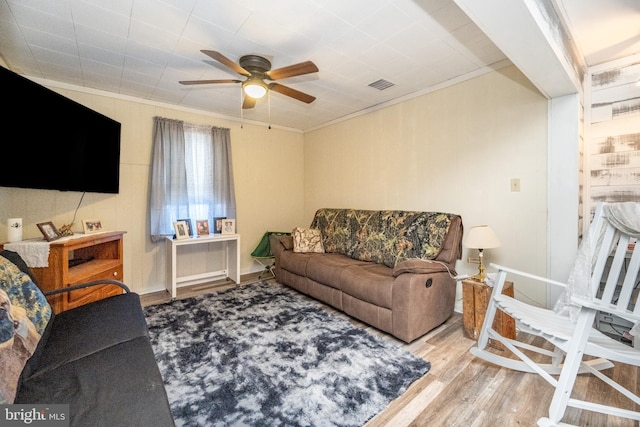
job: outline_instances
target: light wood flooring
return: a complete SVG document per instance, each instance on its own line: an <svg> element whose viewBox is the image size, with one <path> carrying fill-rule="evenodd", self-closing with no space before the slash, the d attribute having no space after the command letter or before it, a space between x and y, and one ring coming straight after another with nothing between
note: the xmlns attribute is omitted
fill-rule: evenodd
<svg viewBox="0 0 640 427"><path fill-rule="evenodd" d="M317 303L334 314L348 319L353 324L394 343L431 363L431 369L429 373L412 384L406 392L390 404L387 409L369 421L365 427L439 426L490 427L499 426L535 426L538 418L546 416L554 388L537 375L517 372L495 366L475 358L468 350L476 343L464 335L461 314L457 313L440 327L411 343L407 344L347 316L323 304ZM576 396L599 399L601 403L614 403L628 409L640 409L625 398L615 394L599 380L589 376L580 376L575 387ZM582 426L612 427L617 426L639 426L639 422L568 408L562 422ZM636 394L640 392L640 375L637 368L618 364L613 370L607 372ZM232 283L223 281L210 284L179 288L178 299L234 287ZM142 295L142 305L148 305L169 301L168 294L162 293ZM258 281L258 274L243 276L241 286Z"/></svg>

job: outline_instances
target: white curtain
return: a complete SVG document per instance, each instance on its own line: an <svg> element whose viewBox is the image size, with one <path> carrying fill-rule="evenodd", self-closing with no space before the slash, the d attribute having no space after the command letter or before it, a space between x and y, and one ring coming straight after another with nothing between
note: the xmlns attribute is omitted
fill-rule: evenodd
<svg viewBox="0 0 640 427"><path fill-rule="evenodd" d="M151 168L150 211L151 240L155 242L163 238L174 234L173 222L179 219L201 220L207 218L212 225L214 217L236 218L236 208L232 166L230 129L195 125L180 121L156 117L154 121L153 144L153 155Z"/></svg>

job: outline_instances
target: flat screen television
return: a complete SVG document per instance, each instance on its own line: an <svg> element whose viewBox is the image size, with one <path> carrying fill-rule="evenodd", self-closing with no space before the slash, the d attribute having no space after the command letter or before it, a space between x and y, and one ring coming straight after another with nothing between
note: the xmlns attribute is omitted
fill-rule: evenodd
<svg viewBox="0 0 640 427"><path fill-rule="evenodd" d="M0 120L3 124L2 164L0 166L0 186L26 188L115 194L119 192L120 146L121 124L114 120L0 66L0 86L5 88L3 99L4 108L0 115Z"/></svg>

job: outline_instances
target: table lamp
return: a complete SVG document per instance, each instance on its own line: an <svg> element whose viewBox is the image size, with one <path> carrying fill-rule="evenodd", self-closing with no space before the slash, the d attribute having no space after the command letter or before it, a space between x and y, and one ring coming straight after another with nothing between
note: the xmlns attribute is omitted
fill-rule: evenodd
<svg viewBox="0 0 640 427"><path fill-rule="evenodd" d="M488 225L481 225L472 227L471 227L463 246L473 249L478 249L479 253L478 264L479 262L479 272L474 276L470 278L470 279L482 282L486 279L486 275L483 260L483 253L484 249L496 248L501 246L500 242L493 230ZM472 263L472 257L467 260Z"/></svg>

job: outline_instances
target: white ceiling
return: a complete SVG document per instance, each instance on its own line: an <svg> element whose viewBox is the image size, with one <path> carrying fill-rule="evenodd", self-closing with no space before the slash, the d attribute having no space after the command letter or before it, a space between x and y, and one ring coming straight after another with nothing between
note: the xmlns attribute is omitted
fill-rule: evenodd
<svg viewBox="0 0 640 427"><path fill-rule="evenodd" d="M578 46L584 56L587 65L591 66L640 53L640 0L561 0L557 3Z"/></svg>
<svg viewBox="0 0 640 427"><path fill-rule="evenodd" d="M237 118L241 111L241 90L239 84L184 86L178 80L242 78L202 53L201 49L216 50L236 62L244 54L259 54L271 59L274 69L311 59L319 67L319 73L285 79L278 82L317 97L315 102L307 104L277 93L272 94L269 107L267 98L258 101L255 108L244 111L244 119L297 129L308 130L381 104L427 92L509 63L520 64L512 57L507 58L497 46L505 46L505 37L478 27L483 23L466 15L459 6L462 0L206 0L0 0L0 57L10 69L32 78L101 90ZM640 0L559 0L560 10L588 66L640 52ZM367 86L378 79L388 80L396 85L382 91ZM485 0L489 8L502 0ZM501 16L502 22L509 22L510 16Z"/></svg>

